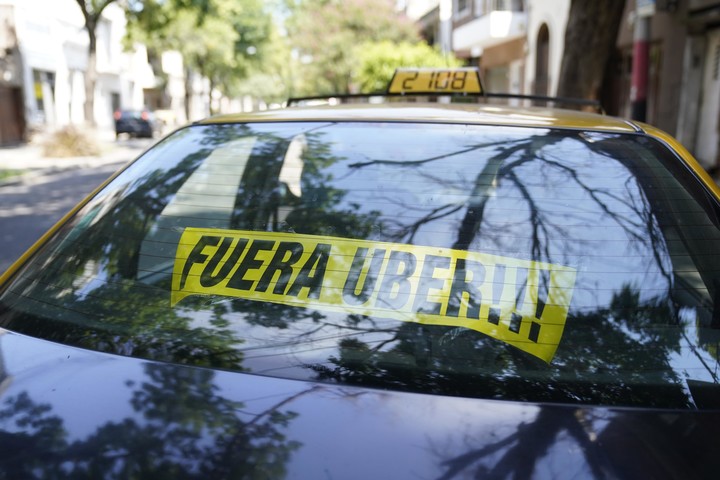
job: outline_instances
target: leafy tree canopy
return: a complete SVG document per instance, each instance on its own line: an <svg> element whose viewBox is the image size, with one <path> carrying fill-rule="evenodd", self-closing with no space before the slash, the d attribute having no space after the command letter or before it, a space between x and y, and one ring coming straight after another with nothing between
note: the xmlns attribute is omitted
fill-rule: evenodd
<svg viewBox="0 0 720 480"><path fill-rule="evenodd" d="M409 42L414 43L420 40L417 29L411 20L401 15L395 8L395 2L391 0L350 0L341 2L329 0L308 0L300 2L290 2L287 25L289 37L296 50L296 56L299 61L298 74L304 81L299 94L347 93L353 90L352 75L358 64L358 57L364 43L388 41L394 43Z"/></svg>
<svg viewBox="0 0 720 480"><path fill-rule="evenodd" d="M460 66L461 62L452 55L445 55L423 42L412 44L404 41L398 44L387 41L365 43L361 46L358 57L358 66L353 78L355 84L359 87L360 91L365 93L384 92L392 77L397 67L453 67Z"/></svg>
<svg viewBox="0 0 720 480"><path fill-rule="evenodd" d="M287 38L273 22L268 37L263 44L263 50L261 54L261 62L252 62L249 66L248 74L231 92L232 96L248 95L268 103L281 103L293 94L293 74L294 70L291 60L291 48Z"/></svg>
<svg viewBox="0 0 720 480"><path fill-rule="evenodd" d="M231 94L240 80L248 75L254 65L261 61L272 26L271 16L261 0L137 0L128 4L128 29L127 42L140 41L156 51L175 50L181 53L186 67L209 79L212 85L227 94Z"/></svg>

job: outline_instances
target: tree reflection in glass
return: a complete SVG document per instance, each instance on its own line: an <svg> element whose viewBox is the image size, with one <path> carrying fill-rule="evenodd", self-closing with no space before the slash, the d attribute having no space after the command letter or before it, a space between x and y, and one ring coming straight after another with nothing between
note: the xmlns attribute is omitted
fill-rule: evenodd
<svg viewBox="0 0 720 480"><path fill-rule="evenodd" d="M98 350L162 360L268 374L448 394L524 400L689 407L699 406L688 380L717 384L717 291L720 257L714 248L720 236L713 207L690 176L663 147L639 135L509 127L403 124L289 122L239 125L196 126L182 131L122 173L38 254L2 298L1 323L7 327ZM212 296L190 296L171 309L168 300L176 244L186 227L295 233L469 251L572 267L578 271L562 341L550 365L471 329L403 322L386 318ZM517 311L529 282L518 274L515 290ZM549 278L540 277L538 299L548 298ZM459 308L462 298L448 298L444 309ZM500 322L524 321L508 315Z"/></svg>
<svg viewBox="0 0 720 480"><path fill-rule="evenodd" d="M287 465L294 451L301 447L300 443L287 437L285 432L297 414L291 410L291 403L313 389L299 391L274 403L265 402L267 408L255 413L248 412L243 402L230 400L221 394L215 380L215 373L205 369L180 369L170 365L146 364L141 383L127 382L126 386L132 391L131 403L135 414L104 423L84 438L76 438L64 428L62 416L54 413L52 404L40 402L25 391L7 399L0 410L4 449L0 453L0 475L4 478L54 478L63 479L92 478L184 479L203 478L229 479L233 478L266 479L283 478L287 472Z"/></svg>

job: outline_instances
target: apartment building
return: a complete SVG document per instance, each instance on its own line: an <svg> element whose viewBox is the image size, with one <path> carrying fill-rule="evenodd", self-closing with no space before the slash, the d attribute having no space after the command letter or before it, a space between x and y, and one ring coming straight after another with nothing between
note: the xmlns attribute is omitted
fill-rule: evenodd
<svg viewBox="0 0 720 480"><path fill-rule="evenodd" d="M26 124L30 129L51 130L70 124L84 124L85 80L84 75L87 68L88 52L88 37L81 12L75 0L0 0L0 28L4 33L0 37L13 48L12 59L0 65L0 77L9 79L5 84L5 91L12 89L14 111L7 123ZM99 128L111 128L113 124L113 111L118 108L142 108L144 104L144 89L155 88L157 81L147 60L147 53L141 44L128 52L123 50L122 39L125 34L125 14L119 6L112 4L105 9L97 30L97 66L98 78L95 88L94 119ZM3 111L9 96L6 92L2 97Z"/></svg>
<svg viewBox="0 0 720 480"><path fill-rule="evenodd" d="M465 59L468 64L480 66L483 71L486 88L490 91L520 93L524 92L524 70L526 66L526 39L528 23L527 2L523 0L452 0L452 49L456 56Z"/></svg>
<svg viewBox="0 0 720 480"><path fill-rule="evenodd" d="M712 170L720 168L720 37L720 0L627 0L616 44L605 75L601 100L609 114L630 118L635 23L641 14L649 16L649 48L647 121L677 137L698 159L705 167ZM439 0L423 13L415 14L426 39L439 45L445 19L451 41L448 49L467 63L481 67L487 91L556 96L564 48L565 32L572 0ZM443 17L443 11L451 13Z"/></svg>

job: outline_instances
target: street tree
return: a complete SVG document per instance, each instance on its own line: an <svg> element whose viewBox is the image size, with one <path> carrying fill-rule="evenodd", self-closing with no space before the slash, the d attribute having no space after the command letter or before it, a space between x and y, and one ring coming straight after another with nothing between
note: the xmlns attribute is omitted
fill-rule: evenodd
<svg viewBox="0 0 720 480"><path fill-rule="evenodd" d="M361 46L357 60L358 65L353 74L353 83L357 85L362 93L384 92L393 76L396 68L403 67L456 67L461 65L460 61L451 54L444 54L424 42L414 43L402 42L397 44L386 40L381 42L367 42Z"/></svg>
<svg viewBox="0 0 720 480"><path fill-rule="evenodd" d="M208 96L208 102L212 109L212 92L217 90L227 95L236 89L239 81L247 76L254 65L261 61L271 26L271 17L260 0L144 0L131 3L128 13L128 42L141 41L151 49L157 51L175 50L181 54L185 66L186 115L190 119L190 97L193 93L193 72L208 80L208 86L205 92Z"/></svg>
<svg viewBox="0 0 720 480"><path fill-rule="evenodd" d="M261 101L267 104L279 104L293 96L297 83L294 74L296 69L292 57L292 49L287 37L281 34L280 29L272 23L261 57L263 62L253 62L249 64L249 72L246 78L240 81L230 92L230 97L237 97L245 95L253 97L256 101Z"/></svg>
<svg viewBox="0 0 720 480"><path fill-rule="evenodd" d="M557 91L558 96L598 100L607 63L615 46L626 0L608 0L601 2L596 2L581 0L572 0L565 35L564 49Z"/></svg>
<svg viewBox="0 0 720 480"><path fill-rule="evenodd" d="M395 43L406 42L415 43L419 41L417 27L406 17L396 10L394 0L350 0L341 2L322 0L306 0L290 2L290 12L287 24L290 39L296 48L296 55L299 59L298 70L304 81L304 93L312 94L333 93L349 93L352 89L352 74L357 65L357 56L366 42L389 41Z"/></svg>
<svg viewBox="0 0 720 480"><path fill-rule="evenodd" d="M97 77L97 28L104 10L117 0L76 0L82 12L84 20L84 27L88 35L88 59L84 82L85 84L85 94L84 113L85 119L91 126L95 126L94 107L94 94Z"/></svg>

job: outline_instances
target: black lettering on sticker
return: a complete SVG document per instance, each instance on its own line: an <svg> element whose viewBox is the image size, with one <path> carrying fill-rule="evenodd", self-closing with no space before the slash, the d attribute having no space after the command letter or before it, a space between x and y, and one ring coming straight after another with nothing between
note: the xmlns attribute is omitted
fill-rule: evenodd
<svg viewBox="0 0 720 480"><path fill-rule="evenodd" d="M509 326L509 330L514 333L519 333L520 329L521 329L523 317L514 311L511 315L510 323Z"/></svg>
<svg viewBox="0 0 720 480"><path fill-rule="evenodd" d="M270 284L271 284L276 273L280 273L276 284L273 290L273 294L284 294L293 273L293 267L299 260L303 253L303 244L296 242L281 242L278 247L274 255L263 274L255 289L258 292L265 292ZM285 257L289 254L288 258Z"/></svg>
<svg viewBox="0 0 720 480"><path fill-rule="evenodd" d="M217 246L223 237L217 236L211 236L203 235L198 241L191 252L186 259L180 281L180 290L184 289L188 275L193 264L203 264L209 256L202 253L206 246Z"/></svg>
<svg viewBox="0 0 720 480"><path fill-rule="evenodd" d="M544 270L539 270L540 278L540 284L538 288L537 302L536 307L535 314L535 318L541 319L548 300L549 300L549 288L551 272L548 270L542 269Z"/></svg>
<svg viewBox="0 0 720 480"><path fill-rule="evenodd" d="M254 280L246 280L244 277L248 270L258 269L262 266L263 261L257 259L257 254L261 251L272 251L276 241L264 240L253 240L246 254L235 272L227 284L228 288L240 290L251 290Z"/></svg>
<svg viewBox="0 0 720 480"><path fill-rule="evenodd" d="M222 260L233 241L233 237L225 237L208 264L205 267L200 277L200 284L207 288L215 286L223 281L234 267L245 248L249 239L240 238L226 262L221 267L219 272L215 273L218 263Z"/></svg>
<svg viewBox="0 0 720 480"><path fill-rule="evenodd" d="M411 285L408 279L412 276L415 271L417 262L416 258L412 253L400 251L391 251L377 297L376 305L382 308L400 309L408 302L411 290ZM397 291L392 293L396 287Z"/></svg>
<svg viewBox="0 0 720 480"><path fill-rule="evenodd" d="M530 287L529 282L529 270L525 268L517 268L516 275L515 301L516 303L515 310L523 310L524 305L527 295L527 291ZM523 317L517 313L513 313L508 329L514 333L519 333L522 325ZM539 333L541 325L536 322L532 322L528 336L530 340L536 343L539 337ZM539 319L545 307L545 302L539 298L535 307L535 316ZM539 297L540 292L537 293Z"/></svg>
<svg viewBox="0 0 720 480"><path fill-rule="evenodd" d="M539 336L541 325L538 323L533 321L531 324L529 335L529 340L530 340L535 343L538 343Z"/></svg>
<svg viewBox="0 0 720 480"><path fill-rule="evenodd" d="M479 319L480 307L482 296L479 287L484 282L485 276L485 267L479 262L463 259L457 259L453 276L453 280L446 315L451 316L458 317L464 294L468 294L468 303L466 315L467 318ZM468 282L468 273L472 275L472 280Z"/></svg>
<svg viewBox="0 0 720 480"><path fill-rule="evenodd" d="M297 297L303 288L309 288L308 298L319 298L321 291L324 278L331 249L331 245L319 243L316 247L300 270L297 277L286 294Z"/></svg>
<svg viewBox="0 0 720 480"><path fill-rule="evenodd" d="M501 310L500 308L490 308L489 311L488 318L488 322L495 325L499 325Z"/></svg>
<svg viewBox="0 0 720 480"><path fill-rule="evenodd" d="M513 313L511 315L510 322L508 328L513 333L519 333L522 323L523 317L517 313L517 310L521 310L524 304L529 278L527 268L518 267L516 270L515 293L515 305Z"/></svg>
<svg viewBox="0 0 720 480"><path fill-rule="evenodd" d="M546 305L545 301L544 301L540 298L538 298L536 309L535 317L539 319L542 317L542 314Z"/></svg>
<svg viewBox="0 0 720 480"><path fill-rule="evenodd" d="M516 310L522 307L524 303L526 290L528 287L528 279L529 281L528 273L529 273L527 268L518 267L516 270L516 286L515 290L516 294L515 298Z"/></svg>
<svg viewBox="0 0 720 480"><path fill-rule="evenodd" d="M343 289L343 300L349 305L360 305L366 303L375 288L379 274L380 269L385 256L386 250L382 249L374 250L370 265L362 285L358 285L368 252L367 248L361 247L356 250L350 270Z"/></svg>
<svg viewBox="0 0 720 480"><path fill-rule="evenodd" d="M446 278L438 278L434 276L436 269L449 269L451 258L432 255L427 255L424 260L424 263L419 281L419 285L416 294L413 310L419 313L424 313L436 315L440 314L442 303L428 301L427 296L431 288L441 290L445 282Z"/></svg>
<svg viewBox="0 0 720 480"><path fill-rule="evenodd" d="M539 287L537 303L535 313L535 319L541 319L549 297L549 286L548 288L550 272L546 270L541 270L542 277L541 282L541 287ZM539 340L540 331L542 324L534 321L533 320L528 336L529 340L537 344ZM544 296L545 300L541 297Z"/></svg>

